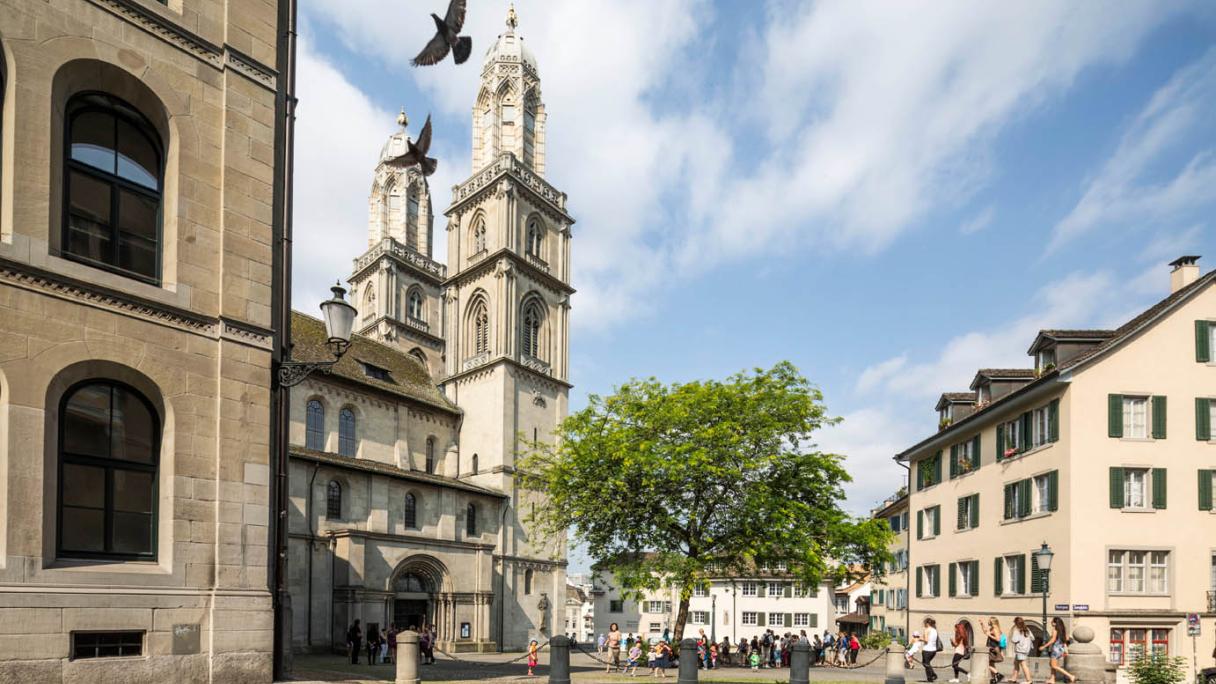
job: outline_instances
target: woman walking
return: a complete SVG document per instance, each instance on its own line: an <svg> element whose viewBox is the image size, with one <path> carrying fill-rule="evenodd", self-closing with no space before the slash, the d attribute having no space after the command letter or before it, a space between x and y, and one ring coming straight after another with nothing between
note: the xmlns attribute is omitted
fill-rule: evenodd
<svg viewBox="0 0 1216 684"><path fill-rule="evenodd" d="M970 656L970 643L964 623L960 622L955 625L953 638L951 640L951 644L953 648L953 656L951 665L953 672L953 678L949 680L952 684L957 684L961 673L967 675L967 681L970 681L970 675L966 670L961 667L960 663Z"/></svg>
<svg viewBox="0 0 1216 684"><path fill-rule="evenodd" d="M1066 628L1061 618L1055 617L1052 622L1052 636L1043 647L1049 654L1051 671L1046 684L1055 684L1055 676L1058 671L1068 678L1070 683L1075 682L1077 678L1063 668L1064 659L1067 654L1067 643Z"/></svg>
<svg viewBox="0 0 1216 684"><path fill-rule="evenodd" d="M612 623L607 634L607 647L609 655L609 662L606 666L606 673L620 669L620 656L622 635L619 631L618 623Z"/></svg>
<svg viewBox="0 0 1216 684"><path fill-rule="evenodd" d="M990 617L985 628L986 637L986 645L989 652L990 663L989 667L990 681L997 684L1004 679L1004 675L999 672L996 665L1004 660L1004 652L1006 645L1006 638L996 617Z"/></svg>
<svg viewBox="0 0 1216 684"><path fill-rule="evenodd" d="M1020 676L1024 676L1025 684L1032 684L1032 677L1028 667L1027 660L1033 647L1033 640L1029 630L1021 617L1015 617L1010 639L1013 645L1015 658L1013 671L1012 684L1018 684Z"/></svg>
<svg viewBox="0 0 1216 684"><path fill-rule="evenodd" d="M941 644L935 620L931 617L925 619L923 623L925 630L925 642L922 652L922 662L926 677L926 681L930 682L934 682L939 678L932 664L934 657L941 648Z"/></svg>

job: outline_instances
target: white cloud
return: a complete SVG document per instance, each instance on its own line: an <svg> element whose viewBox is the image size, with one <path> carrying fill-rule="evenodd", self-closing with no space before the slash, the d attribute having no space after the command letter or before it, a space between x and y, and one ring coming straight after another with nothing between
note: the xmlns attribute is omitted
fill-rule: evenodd
<svg viewBox="0 0 1216 684"><path fill-rule="evenodd" d="M988 227L994 218L994 207L988 206L980 212L963 223L959 229L960 233L964 235L970 235L981 231Z"/></svg>
<svg viewBox="0 0 1216 684"><path fill-rule="evenodd" d="M873 407L846 414L839 424L825 429L816 436L821 451L848 455L844 465L854 477L854 481L845 486L848 511L855 515L867 515L871 509L897 490L906 479L905 470L893 461L893 456L925 436L918 429L918 421L901 418L899 412Z"/></svg>
<svg viewBox="0 0 1216 684"><path fill-rule="evenodd" d="M1093 179L1088 182L1081 198L1065 218L1056 225L1049 251L1080 236L1102 227L1133 225L1158 227L1161 223L1174 221L1216 203L1216 152L1211 148L1183 152L1181 166L1172 166L1173 157L1197 138L1210 140L1216 128L1216 48L1180 70L1151 99L1124 134L1115 152ZM1159 168L1164 165L1173 168L1166 179L1159 178Z"/></svg>
<svg viewBox="0 0 1216 684"><path fill-rule="evenodd" d="M904 354L866 368L859 376L856 387L858 392L865 393L898 374L905 367L908 357Z"/></svg>

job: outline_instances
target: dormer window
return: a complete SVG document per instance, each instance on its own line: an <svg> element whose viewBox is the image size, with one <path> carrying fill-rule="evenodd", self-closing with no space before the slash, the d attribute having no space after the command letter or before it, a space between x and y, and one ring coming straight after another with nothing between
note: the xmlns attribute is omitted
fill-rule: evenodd
<svg viewBox="0 0 1216 684"><path fill-rule="evenodd" d="M1041 372L1045 372L1053 369L1056 365L1056 358L1055 347L1039 350L1036 359L1036 369Z"/></svg>
<svg viewBox="0 0 1216 684"><path fill-rule="evenodd" d="M393 382L390 371L381 367L365 362L361 362L366 376L371 379L387 382Z"/></svg>
<svg viewBox="0 0 1216 684"><path fill-rule="evenodd" d="M985 404L989 402L991 398L991 387L987 384L978 386L977 391L977 404Z"/></svg>

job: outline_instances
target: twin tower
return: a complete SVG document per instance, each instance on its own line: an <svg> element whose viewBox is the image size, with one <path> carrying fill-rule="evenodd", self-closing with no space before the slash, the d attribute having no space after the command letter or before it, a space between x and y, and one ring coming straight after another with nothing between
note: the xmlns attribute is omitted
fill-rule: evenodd
<svg viewBox="0 0 1216 684"><path fill-rule="evenodd" d="M399 131L390 137L382 150L369 197L368 250L356 260L350 283L359 314L356 331L406 351L424 365L446 396L463 410L457 471L461 478L511 494L517 511L523 505L513 487L514 462L520 439L547 439L567 412L569 367L568 352L571 224L566 195L545 180L546 117L536 60L515 31L517 23L512 9L506 29L486 55L473 115L472 176L452 189L451 203L446 210L447 265L434 259L432 195L418 168L395 169L384 162L405 152L407 139L405 114L398 117ZM506 539L508 547L499 553L533 555Z"/></svg>

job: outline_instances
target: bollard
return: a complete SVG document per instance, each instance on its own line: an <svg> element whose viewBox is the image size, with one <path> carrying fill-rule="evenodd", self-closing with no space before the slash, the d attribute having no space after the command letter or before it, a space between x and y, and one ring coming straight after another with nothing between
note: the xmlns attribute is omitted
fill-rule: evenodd
<svg viewBox="0 0 1216 684"><path fill-rule="evenodd" d="M680 643L680 649L677 684L695 684L698 680L697 642L691 638L685 638Z"/></svg>
<svg viewBox="0 0 1216 684"><path fill-rule="evenodd" d="M805 639L800 639L792 648L790 663L790 684L809 684L810 656L810 644L805 641Z"/></svg>
<svg viewBox="0 0 1216 684"><path fill-rule="evenodd" d="M884 684L904 684L905 680L905 653L902 648L894 645L887 649L886 671Z"/></svg>
<svg viewBox="0 0 1216 684"><path fill-rule="evenodd" d="M970 676L972 681L981 682L986 680L991 673L988 672L990 664L990 653L985 649L974 649L970 661Z"/></svg>
<svg viewBox="0 0 1216 684"><path fill-rule="evenodd" d="M409 630L398 633L397 638L396 669L396 684L420 684L419 671L420 656L419 643L419 633Z"/></svg>
<svg viewBox="0 0 1216 684"><path fill-rule="evenodd" d="M549 679L549 684L570 684L571 680L570 671L570 641L568 637L559 635L552 638L549 643L550 650Z"/></svg>

